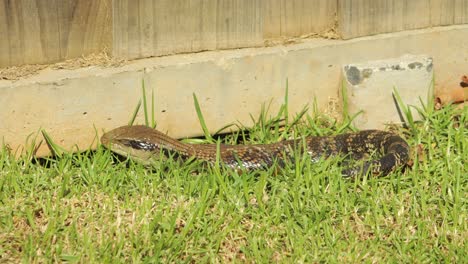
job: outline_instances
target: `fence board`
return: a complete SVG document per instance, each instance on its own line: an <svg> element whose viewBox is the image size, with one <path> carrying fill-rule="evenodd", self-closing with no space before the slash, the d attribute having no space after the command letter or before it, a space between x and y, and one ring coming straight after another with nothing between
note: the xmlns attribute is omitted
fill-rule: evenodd
<svg viewBox="0 0 468 264"><path fill-rule="evenodd" d="M295 37L308 34L321 33L328 30L334 26L337 12L337 1L323 0L271 0L264 2L264 37L267 39L272 38L291 37Z"/></svg>
<svg viewBox="0 0 468 264"><path fill-rule="evenodd" d="M8 38L0 43L0 67L15 65L41 63L50 63L101 51L106 48L115 56L130 59L211 50L263 46L267 41L322 33L335 26L337 19L341 36L345 39L375 34L436 26L468 23L468 0L272 0L46 0L0 0L0 34Z"/></svg>
<svg viewBox="0 0 468 264"><path fill-rule="evenodd" d="M468 22L468 0L455 0L455 5L454 10L455 8L454 15L454 19L453 23L456 24L467 24Z"/></svg>
<svg viewBox="0 0 468 264"><path fill-rule="evenodd" d="M265 40L298 36L322 32L334 26L337 9L337 1L321 0L153 0L116 0L114 8L114 47L113 54L119 57L132 58L166 55L176 53L245 47L262 46Z"/></svg>
<svg viewBox="0 0 468 264"><path fill-rule="evenodd" d="M392 32L438 26L457 24L468 23L468 0L413 0L409 1L405 0L339 0L339 14L338 19L341 36L345 39L382 33Z"/></svg>
<svg viewBox="0 0 468 264"><path fill-rule="evenodd" d="M111 6L112 0L50 0L46 1L28 0L0 0L0 35L7 36L8 41L0 41L0 67L25 64L49 63L101 51L106 47L111 48Z"/></svg>
<svg viewBox="0 0 468 264"><path fill-rule="evenodd" d="M155 1L149 0L116 0L114 8L114 47L113 54L120 57L131 58L165 55L169 54L207 50L257 46L263 44L262 38L260 8L261 0L159 0Z"/></svg>

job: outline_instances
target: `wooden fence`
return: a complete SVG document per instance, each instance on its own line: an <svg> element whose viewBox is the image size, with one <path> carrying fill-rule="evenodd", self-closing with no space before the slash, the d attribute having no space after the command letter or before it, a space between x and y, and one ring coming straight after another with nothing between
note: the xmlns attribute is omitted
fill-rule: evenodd
<svg viewBox="0 0 468 264"><path fill-rule="evenodd" d="M337 37L345 39L382 33L438 26L468 23L468 0L271 0L0 0L0 35L4 37L0 44L0 67L28 64L39 64L56 62L106 50L113 56L128 59L210 50L265 46L269 41L312 35L321 36L334 32Z"/></svg>

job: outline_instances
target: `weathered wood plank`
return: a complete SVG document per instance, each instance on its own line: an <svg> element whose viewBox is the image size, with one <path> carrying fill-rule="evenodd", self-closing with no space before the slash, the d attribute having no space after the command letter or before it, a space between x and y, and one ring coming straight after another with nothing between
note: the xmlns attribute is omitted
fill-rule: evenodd
<svg viewBox="0 0 468 264"><path fill-rule="evenodd" d="M444 25L468 23L468 0L307 0L47 0L0 0L0 34L8 39L0 43L0 67L15 65L41 63L50 63L101 51L106 48L115 56L130 59L209 50L262 46L267 41L322 33L334 27L338 13L339 30L344 39L375 34Z"/></svg>
<svg viewBox="0 0 468 264"><path fill-rule="evenodd" d="M132 0L116 0L114 8L114 47L113 54L120 57L131 58L166 55L176 53L195 52L205 50L258 46L263 43L261 28L261 0Z"/></svg>
<svg viewBox="0 0 468 264"><path fill-rule="evenodd" d="M339 14L338 19L341 36L345 39L382 33L392 32L438 26L457 24L468 23L468 0L413 0L409 1L405 0L339 0Z"/></svg>
<svg viewBox="0 0 468 264"><path fill-rule="evenodd" d="M174 0L115 0L114 5L114 47L113 54L120 57L135 58L208 50L262 46L265 40L292 37L322 32L334 26L337 9L337 2L326 0Z"/></svg>
<svg viewBox="0 0 468 264"><path fill-rule="evenodd" d="M467 24L468 22L468 0L455 0L455 9L454 14L455 12L454 24Z"/></svg>
<svg viewBox="0 0 468 264"><path fill-rule="evenodd" d="M268 1L264 1L263 13L264 23L264 37L267 39L271 39L289 37L296 37L309 34L317 33L321 33L333 27L335 23L335 19L337 11L337 1L321 0L272 0Z"/></svg>
<svg viewBox="0 0 468 264"><path fill-rule="evenodd" d="M50 0L46 1L30 0L0 0L0 35L5 36L9 40L0 42L0 67L25 64L50 63L81 56L87 54L101 51L105 48L111 48L111 6L112 0Z"/></svg>

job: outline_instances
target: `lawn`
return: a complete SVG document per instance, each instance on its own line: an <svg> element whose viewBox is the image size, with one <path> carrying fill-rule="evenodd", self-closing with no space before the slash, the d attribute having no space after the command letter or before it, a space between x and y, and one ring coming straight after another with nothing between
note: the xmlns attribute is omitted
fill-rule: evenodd
<svg viewBox="0 0 468 264"><path fill-rule="evenodd" d="M120 159L102 147L77 154L64 153L53 159L14 159L5 146L0 154L0 262L62 262L98 263L180 262L344 262L348 263L363 262L394 263L399 262L466 263L468 168L468 110L449 106L440 110L420 109L424 119L418 123L408 119L407 127L397 129L412 147L412 165L379 178L342 179L341 174L340 158L332 158L313 164L304 157L282 169L241 173L216 166L210 167L198 162L167 160L148 168L128 160ZM265 114L255 119L257 124L249 130L207 140L221 140L228 143L271 143L287 138L312 135L339 134L353 129L347 120L336 122L325 116L308 112L299 119L284 120L287 112L285 107L282 112L270 118Z"/></svg>

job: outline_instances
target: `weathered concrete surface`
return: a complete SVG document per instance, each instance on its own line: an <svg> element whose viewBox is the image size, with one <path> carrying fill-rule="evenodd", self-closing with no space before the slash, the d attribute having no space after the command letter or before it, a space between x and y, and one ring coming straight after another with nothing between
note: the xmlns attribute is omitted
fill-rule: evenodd
<svg viewBox="0 0 468 264"><path fill-rule="evenodd" d="M229 123L238 121L250 126L250 114L257 116L263 103L272 102L271 109L274 113L283 101L286 79L289 79L289 94L291 113L301 110L304 106L313 102L316 96L320 110L326 108L328 101L339 96L342 65L397 57L406 54L426 54L433 57L436 77L436 89L458 84L459 78L468 68L468 26L455 26L442 28L382 35L345 41L313 39L300 44L267 48L224 51L172 56L135 61L118 68L106 68L92 67L75 70L46 70L35 76L14 82L0 80L0 137L14 149L20 148L28 135L35 133L41 128L45 129L56 142L67 147L77 144L80 149L88 148L95 137L94 126L101 132L127 123L141 95L141 81L145 81L148 90L154 89L156 96L156 116L159 129L175 137L200 135L201 131L193 104L192 93L197 95L208 126L212 132ZM39 154L48 153L44 144L39 150Z"/></svg>
<svg viewBox="0 0 468 264"><path fill-rule="evenodd" d="M387 124L391 123L398 124L402 122L400 114L404 115L403 111L399 113L398 106L392 95L395 89L398 94L401 98L404 104L421 107L421 101L426 102L432 88L433 72L433 62L431 57L422 55L418 56L406 55L398 58L368 62L359 64L348 64L343 67L343 74L346 81L347 96L350 116L360 113L353 121L355 126L361 129L382 129ZM416 109L410 108L416 120L420 119Z"/></svg>

